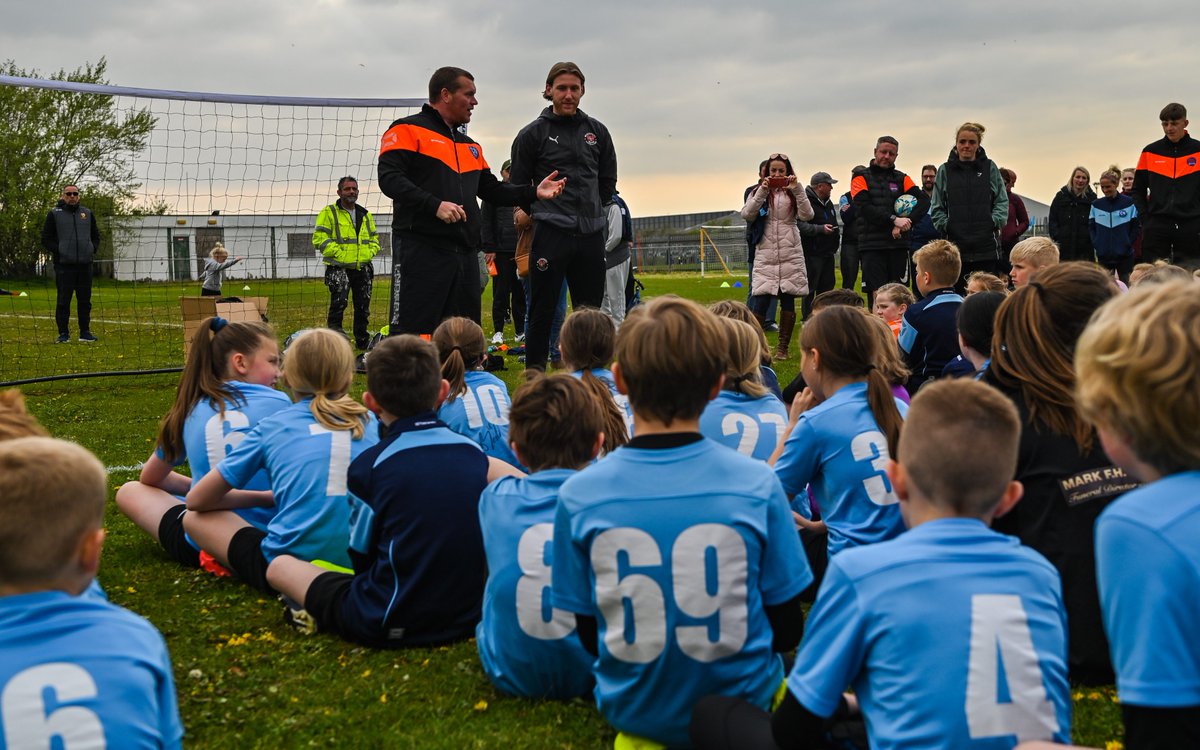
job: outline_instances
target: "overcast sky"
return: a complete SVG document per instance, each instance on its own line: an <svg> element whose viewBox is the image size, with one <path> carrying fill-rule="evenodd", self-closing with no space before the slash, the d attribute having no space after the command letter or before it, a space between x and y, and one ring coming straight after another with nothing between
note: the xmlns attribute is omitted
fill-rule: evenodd
<svg viewBox="0 0 1200 750"><path fill-rule="evenodd" d="M1200 116L1196 71L1200 69L1200 50L1187 4L1159 2L963 1L923 0L901 3L758 0L754 2L611 0L604 2L396 2L380 0L211 0L189 2L128 0L62 6L4 0L0 58L47 73L108 57L110 81L124 86L298 96L423 97L431 71L444 64L465 67L475 75L480 97L470 129L495 168L502 162L514 134L545 105L540 96L546 72L555 60L575 60L588 78L582 108L609 126L619 155L619 188L636 215L736 209L762 158L774 150L788 153L804 181L816 170L830 171L847 190L850 168L869 159L876 135L891 133L901 141L898 167L916 176L922 163L944 163L959 123L971 119L987 126L983 147L995 161L1018 171L1018 191L1048 204L1077 163L1089 167L1095 180L1109 163L1133 167L1143 145L1162 136L1156 115L1165 103L1179 100Z"/></svg>

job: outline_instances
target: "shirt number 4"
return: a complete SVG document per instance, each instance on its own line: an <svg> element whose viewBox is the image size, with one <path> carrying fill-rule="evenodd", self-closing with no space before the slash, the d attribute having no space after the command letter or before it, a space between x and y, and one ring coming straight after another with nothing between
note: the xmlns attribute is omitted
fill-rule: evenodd
<svg viewBox="0 0 1200 750"><path fill-rule="evenodd" d="M686 616L698 619L718 618L718 640L711 641L709 624L679 625L674 628L675 639L684 654L705 664L741 651L747 636L747 554L745 542L736 530L721 524L698 524L683 531L675 540L671 550L672 587L676 608ZM595 577L596 601L604 620L604 642L608 652L621 661L644 664L659 658L667 643L666 601L664 591L653 577L640 573L621 574L623 558L629 568L662 566L663 558L658 543L649 533L635 528L615 528L600 533L593 542L590 558Z"/></svg>

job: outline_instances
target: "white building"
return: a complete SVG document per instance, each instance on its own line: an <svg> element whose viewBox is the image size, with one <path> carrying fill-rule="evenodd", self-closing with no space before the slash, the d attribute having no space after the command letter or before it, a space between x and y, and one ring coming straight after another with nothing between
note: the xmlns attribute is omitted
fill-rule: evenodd
<svg viewBox="0 0 1200 750"><path fill-rule="evenodd" d="M119 280L180 281L199 280L205 259L216 242L222 242L231 257L241 256L243 261L227 270L227 278L233 280L248 278L321 278L325 268L311 241L316 215L267 214L242 216L172 215L133 217L120 220L120 227L112 227L114 242L113 276ZM375 275L391 274L391 213L374 214L380 237L381 251L374 261Z"/></svg>

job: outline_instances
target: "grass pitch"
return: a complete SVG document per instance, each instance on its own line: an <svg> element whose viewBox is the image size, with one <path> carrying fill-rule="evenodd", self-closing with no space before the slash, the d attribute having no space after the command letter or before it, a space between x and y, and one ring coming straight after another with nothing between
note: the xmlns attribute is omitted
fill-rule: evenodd
<svg viewBox="0 0 1200 750"><path fill-rule="evenodd" d="M180 568L110 504L106 518L108 538L99 579L113 601L147 617L161 630L171 649L187 746L199 748L254 747L611 748L614 734L588 701L538 702L508 697L494 690L481 670L473 641L442 648L382 651L361 648L327 635L301 637L282 624L280 604L232 581ZM54 345L53 289L0 281L4 289L27 290L28 297L0 298L0 381L57 373L178 367L183 359L178 296L197 293L196 285L97 283L94 305L96 344ZM41 382L23 386L31 410L55 436L76 441L93 451L109 466L111 490L134 477L153 448L157 425L173 399L177 374ZM293 330L323 323L329 297L320 280L272 282L229 283L225 293L270 297L269 315L282 339ZM1112 688L1075 693L1075 741L1100 747L1120 736L1120 717ZM646 276L644 297L673 293L705 303L724 298L744 298L745 288L721 288L722 277ZM376 326L384 320L391 284L379 278L375 288L371 319ZM514 389L523 368L509 355L506 370L496 373ZM785 385L798 372L797 356L775 368ZM490 336L490 285L483 299L485 331ZM358 376L354 395L361 393L365 380Z"/></svg>

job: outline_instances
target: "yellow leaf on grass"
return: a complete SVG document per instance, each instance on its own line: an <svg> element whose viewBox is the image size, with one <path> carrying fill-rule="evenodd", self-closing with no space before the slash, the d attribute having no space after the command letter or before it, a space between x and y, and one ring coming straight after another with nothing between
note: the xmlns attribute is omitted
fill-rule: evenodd
<svg viewBox="0 0 1200 750"><path fill-rule="evenodd" d="M481 700L473 706L475 711L486 711L488 707L488 704L486 700Z"/></svg>

